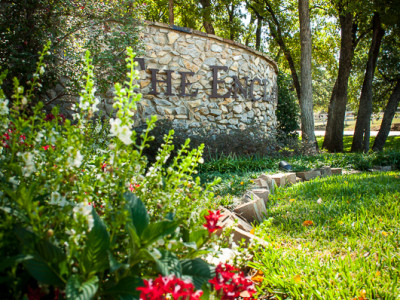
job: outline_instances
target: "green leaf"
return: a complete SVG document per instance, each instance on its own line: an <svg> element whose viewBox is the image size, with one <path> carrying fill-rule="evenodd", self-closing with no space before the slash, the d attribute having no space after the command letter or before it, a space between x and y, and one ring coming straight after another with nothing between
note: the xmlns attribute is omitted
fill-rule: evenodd
<svg viewBox="0 0 400 300"><path fill-rule="evenodd" d="M17 227L14 231L16 235L23 245L23 249L30 249L31 251L23 262L25 267L31 275L41 283L59 286L65 285L60 275L59 269L60 263L65 261L66 257L63 251L46 240L40 238L33 233L21 227Z"/></svg>
<svg viewBox="0 0 400 300"><path fill-rule="evenodd" d="M108 256L110 264L110 269L111 273L113 273L117 271L122 268L122 269L126 269L130 267L129 266L128 264L124 264L117 261L110 251L108 251Z"/></svg>
<svg viewBox="0 0 400 300"><path fill-rule="evenodd" d="M85 282L82 283L78 275L72 275L69 279L67 283L65 293L66 291L66 297L67 299L76 300L88 300L92 299L95 295L98 289L98 278L95 276L91 277L90 279Z"/></svg>
<svg viewBox="0 0 400 300"><path fill-rule="evenodd" d="M143 232L147 227L149 223L149 216L148 216L146 208L141 200L132 193L130 192L126 192L125 194L124 192L124 197L127 202L127 207L130 214L130 218L136 230L138 236L141 236Z"/></svg>
<svg viewBox="0 0 400 300"><path fill-rule="evenodd" d="M1 208L0 206L0 210L4 211L7 214L11 215L15 217L20 221L24 222L28 222L28 218L20 211L10 207L2 206Z"/></svg>
<svg viewBox="0 0 400 300"><path fill-rule="evenodd" d="M188 242L195 242L198 248L199 248L203 245L206 240L208 236L208 231L203 229L199 230L190 232Z"/></svg>
<svg viewBox="0 0 400 300"><path fill-rule="evenodd" d="M196 289L201 289L204 283L206 283L215 276L215 268L199 258L191 260L184 260L180 262L182 270L182 275L186 275L191 277Z"/></svg>
<svg viewBox="0 0 400 300"><path fill-rule="evenodd" d="M92 216L94 220L93 227L87 236L87 241L83 253L82 258L82 267L86 273L100 272L108 268L109 264L108 256L108 252L110 245L110 237L106 227L94 209L92 209Z"/></svg>
<svg viewBox="0 0 400 300"><path fill-rule="evenodd" d="M141 236L142 244L147 246L151 244L155 241L169 234L172 234L179 225L180 221L174 221L174 222L165 220L167 221L162 221L155 223L150 224L143 232Z"/></svg>
<svg viewBox="0 0 400 300"><path fill-rule="evenodd" d="M58 274L58 272L54 269L52 267L48 262L38 255L33 255L33 258L25 260L23 263L24 266L28 271L35 279L41 283L61 287L65 286L63 281Z"/></svg>
<svg viewBox="0 0 400 300"><path fill-rule="evenodd" d="M117 297L120 299L138 299L140 295L140 293L141 292L137 291L137 287L144 286L143 281L142 279L134 276L128 276L121 279L120 279L118 283L114 283L111 287L107 288L104 290L104 294L108 295L112 295L113 297Z"/></svg>
<svg viewBox="0 0 400 300"><path fill-rule="evenodd" d="M182 275L182 268L180 263L176 255L170 252L165 250L161 250L162 257L158 259L155 259L158 270L160 271L163 276L171 275L172 274L176 276L177 277L181 277Z"/></svg>
<svg viewBox="0 0 400 300"><path fill-rule="evenodd" d="M128 224L127 226L127 230L130 237L131 247L131 253L132 255L136 253L140 247L140 243L141 244L139 236L138 236L134 227L132 224Z"/></svg>

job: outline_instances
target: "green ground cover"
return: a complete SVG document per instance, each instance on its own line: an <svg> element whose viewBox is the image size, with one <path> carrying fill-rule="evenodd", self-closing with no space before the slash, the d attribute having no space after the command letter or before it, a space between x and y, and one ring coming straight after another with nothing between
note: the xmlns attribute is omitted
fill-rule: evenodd
<svg viewBox="0 0 400 300"><path fill-rule="evenodd" d="M400 170L400 137L389 137L384 152L367 154L339 153L334 154L324 153L313 156L242 157L226 156L210 159L201 166L199 175L204 183L220 177L222 181L213 189L222 205L230 206L232 197L239 197L252 186L253 180L261 173L279 173L278 164L280 160L286 160L292 165L295 171L307 170L323 166L339 167L367 171L363 173L322 178L284 188L278 188L275 194L270 197L267 219L255 229L255 234L267 241L269 246L257 251L253 261L249 265L255 269L263 272L262 281L258 287L259 295L272 294L279 299L398 299L400 292L400 241L399 237L400 223L400 172L378 173L367 172L372 166L383 165L391 165ZM345 150L350 150L352 137L344 137ZM317 139L322 144L323 137Z"/></svg>
<svg viewBox="0 0 400 300"><path fill-rule="evenodd" d="M380 153L371 153L367 154L357 153L323 153L313 156L304 156L304 155L288 157L283 156L271 157L243 156L222 156L214 159L210 159L199 167L199 175L203 183L212 181L216 178L221 178L221 182L214 187L214 191L217 195L222 196L230 195L239 196L252 185L252 179L257 178L260 173L266 173L271 174L280 172L278 167L279 161L284 160L290 163L293 167L293 171L303 171L326 166L336 167L366 171L375 166L393 166L400 170L400 151L394 150L398 140L394 140L392 150L388 150Z"/></svg>
<svg viewBox="0 0 400 300"><path fill-rule="evenodd" d="M256 254L254 261L250 265L264 273L263 281L258 290L273 292L278 298L305 299L350 299L361 297L356 299L396 299L400 294L400 234L400 209L399 205L400 193L400 177L398 171L389 173L366 173L322 178L285 188L279 188L269 201L268 214L269 219L256 228L255 234L269 242L269 246Z"/></svg>

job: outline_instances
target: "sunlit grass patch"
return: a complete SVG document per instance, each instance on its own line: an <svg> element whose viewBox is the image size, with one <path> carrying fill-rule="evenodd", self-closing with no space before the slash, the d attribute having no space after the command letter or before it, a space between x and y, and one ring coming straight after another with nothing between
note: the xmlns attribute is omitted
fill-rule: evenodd
<svg viewBox="0 0 400 300"><path fill-rule="evenodd" d="M400 179L398 171L389 173L369 173L323 178L284 189L278 189L275 195L271 196L268 209L272 221L266 221L257 228L255 233L269 242L269 246L257 254L251 266L263 272L264 279L258 290L272 292L279 298L310 299L352 299L358 297L362 299L396 299L400 294L400 240L399 236L400 224Z"/></svg>

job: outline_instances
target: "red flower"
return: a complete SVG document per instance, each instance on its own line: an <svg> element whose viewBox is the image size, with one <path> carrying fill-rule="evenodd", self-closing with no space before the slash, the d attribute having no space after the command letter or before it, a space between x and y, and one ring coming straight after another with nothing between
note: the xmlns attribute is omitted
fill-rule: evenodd
<svg viewBox="0 0 400 300"><path fill-rule="evenodd" d="M132 192L134 192L136 188L140 187L140 184L135 184L137 183L133 184L131 183L129 187L129 190Z"/></svg>
<svg viewBox="0 0 400 300"><path fill-rule="evenodd" d="M245 299L255 299L251 296L257 292L254 288L253 282L245 277L243 272L239 272L237 268L227 264L219 264L216 269L216 276L212 279L208 281L213 285L219 296L221 296L221 300L225 300L236 299L241 296Z"/></svg>
<svg viewBox="0 0 400 300"><path fill-rule="evenodd" d="M153 281L152 279L148 280L144 280L145 286L137 288L138 291L141 291L140 300L162 300L166 299L183 300L199 300L202 295L202 291L194 291L194 285L190 282L186 282L181 279L171 276L164 277L160 276Z"/></svg>
<svg viewBox="0 0 400 300"><path fill-rule="evenodd" d="M206 227L210 234L216 231L217 230L222 228L221 226L217 226L218 220L223 216L220 214L220 210L216 211L215 213L209 210L209 215L204 216L207 222L207 223L202 226Z"/></svg>
<svg viewBox="0 0 400 300"><path fill-rule="evenodd" d="M48 150L50 147L50 145L44 145L46 146L42 146L42 147L44 150Z"/></svg>
<svg viewBox="0 0 400 300"><path fill-rule="evenodd" d="M59 114L57 117L58 120L60 125L61 125L65 122L66 118L63 114ZM55 119L56 118L52 113L48 113L50 114L47 114L44 120L45 121L51 121Z"/></svg>

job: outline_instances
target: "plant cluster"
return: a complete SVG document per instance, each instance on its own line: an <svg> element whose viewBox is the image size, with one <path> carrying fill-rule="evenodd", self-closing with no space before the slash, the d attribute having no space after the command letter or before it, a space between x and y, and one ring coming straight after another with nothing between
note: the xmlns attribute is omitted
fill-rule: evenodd
<svg viewBox="0 0 400 300"><path fill-rule="evenodd" d="M240 156L265 155L271 155L278 154L284 145L281 141L277 141L273 136L267 134L256 125L252 125L243 130L239 129L229 129L228 131L211 134L209 130L202 129L194 130L190 128L175 128L170 120L164 119L159 121L157 126L153 132L155 139L150 148L146 149L145 154L153 161L158 148L163 142L163 136L173 128L175 133L174 145L183 144L188 137L191 141L191 147L198 147L204 143L204 160L209 161L216 157L226 155ZM138 130L144 130L146 126L141 126Z"/></svg>
<svg viewBox="0 0 400 300"><path fill-rule="evenodd" d="M288 76L281 72L280 72L277 79L278 89L278 101L276 113L278 124L277 128L280 134L278 135L279 139L286 141L286 140L297 136L296 130L300 129L298 123L300 116L300 111L298 103L296 101L296 97L294 92L291 88L292 84Z"/></svg>
<svg viewBox="0 0 400 300"><path fill-rule="evenodd" d="M188 150L188 140L171 159L172 133L167 134L154 162L150 164L143 153L151 140L150 131L154 126L155 118L148 121L148 128L141 135L139 143L136 131L132 130L132 118L141 95L136 93L136 76L133 49L127 48L128 79L122 84L115 84L115 102L116 116L104 125L92 120L99 101L96 94L92 61L87 51L85 62L85 74L73 122L60 115L56 107L46 116L42 102L32 106L29 115L24 109L33 102L35 89L41 76L35 76L26 89L15 79L12 105L0 89L0 123L2 134L0 161L0 214L1 298L45 297L57 299L115 299L119 298L130 299L156 299L196 299L203 292L208 295L215 294L210 282L215 276L215 268L201 258L209 249L220 213L207 212L213 205L212 184L202 187L199 179L194 177L198 164L202 162L202 148ZM144 290L164 283L163 297L152 296ZM49 43L41 53L35 74L44 73L43 57L49 50ZM6 76L4 72L0 78L0 85ZM243 289L251 290L251 286L245 285Z"/></svg>

